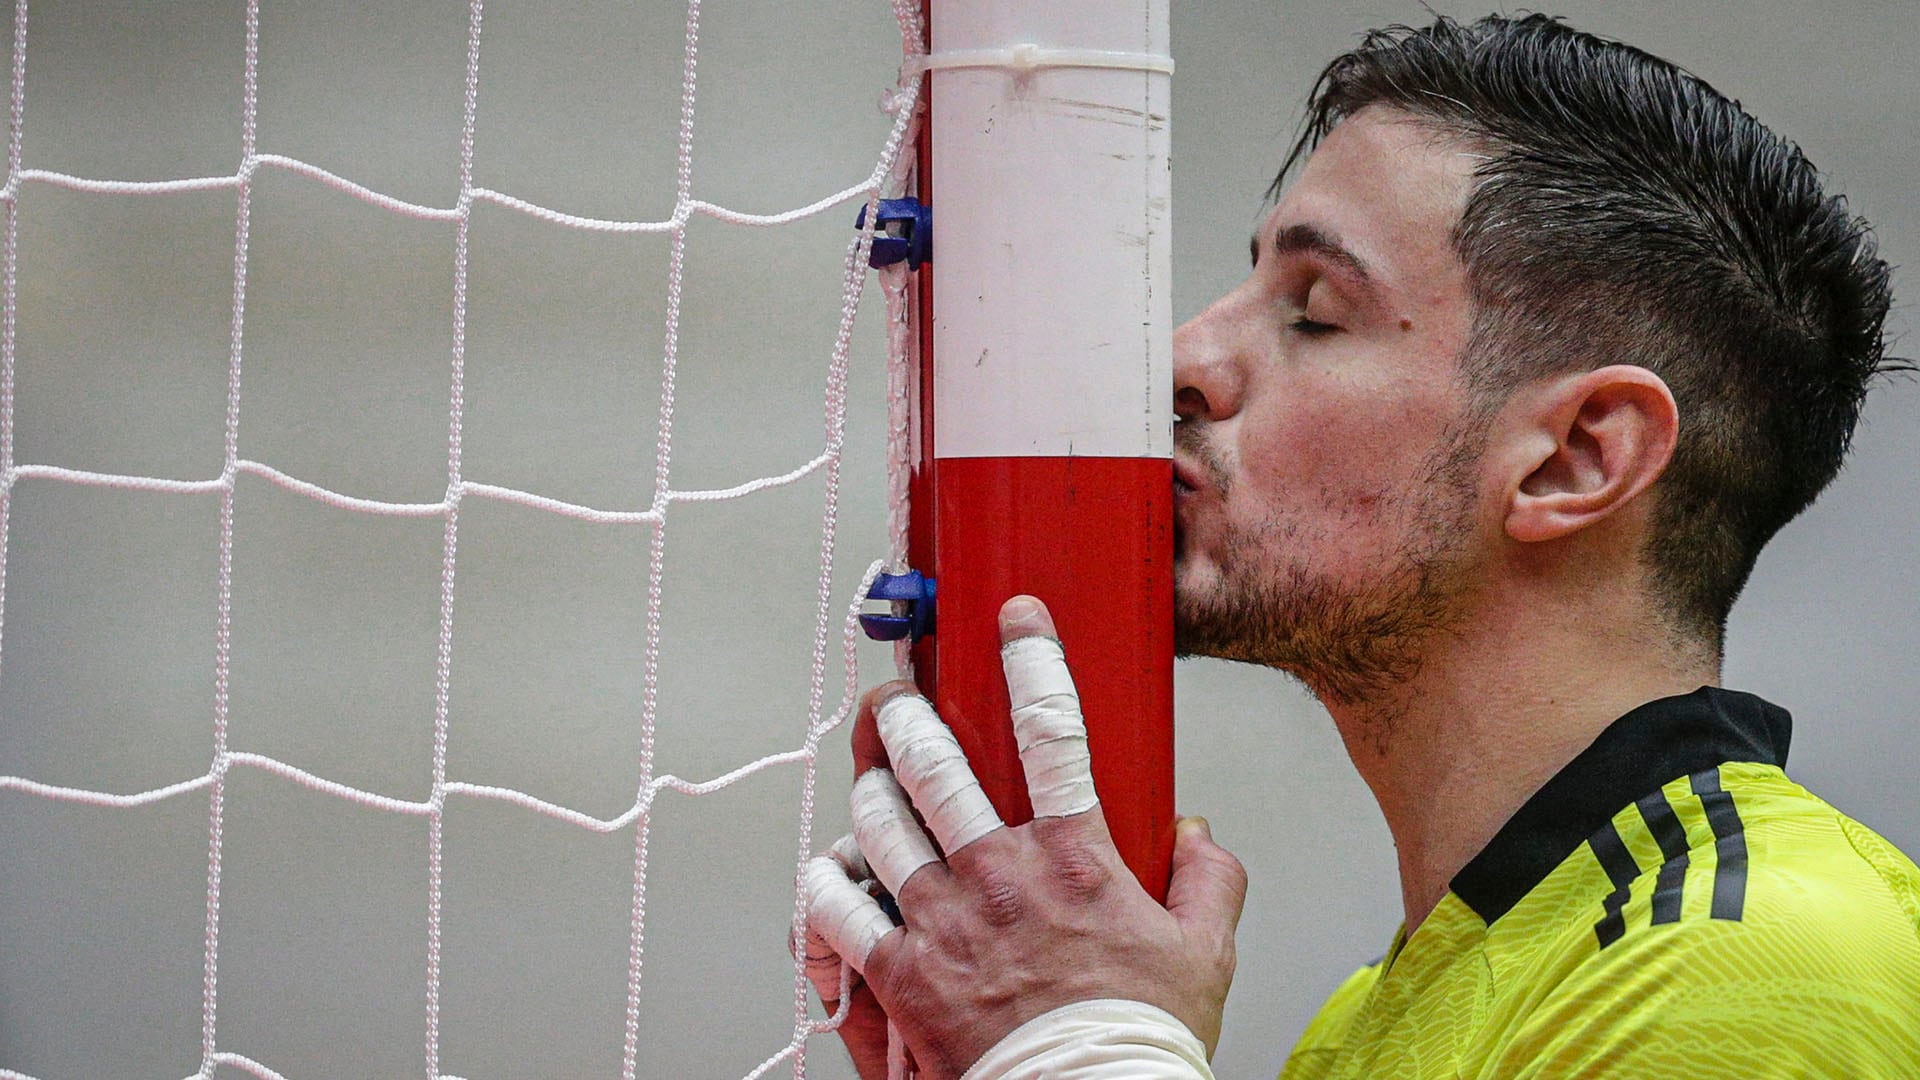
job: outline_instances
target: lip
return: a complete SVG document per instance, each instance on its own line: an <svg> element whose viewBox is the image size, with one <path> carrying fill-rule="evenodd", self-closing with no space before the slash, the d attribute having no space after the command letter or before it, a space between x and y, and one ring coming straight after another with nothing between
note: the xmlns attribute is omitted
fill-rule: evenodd
<svg viewBox="0 0 1920 1080"><path fill-rule="evenodd" d="M1199 471L1193 464L1176 456L1173 460L1173 480L1176 497L1182 497L1196 493L1201 490Z"/></svg>

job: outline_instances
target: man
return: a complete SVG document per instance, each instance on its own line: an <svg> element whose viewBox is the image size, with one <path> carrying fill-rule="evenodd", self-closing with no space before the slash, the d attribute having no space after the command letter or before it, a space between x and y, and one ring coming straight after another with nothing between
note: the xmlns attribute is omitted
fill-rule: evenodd
<svg viewBox="0 0 1920 1080"><path fill-rule="evenodd" d="M1186 649L1291 671L1323 701L1396 839L1405 923L1386 955L1336 991L1289 1057L1283 1077L1920 1076L1920 869L1888 844L1785 778L1788 714L1719 684L1725 617L1767 539L1809 504L1839 469L1867 386L1881 372L1889 274L1868 233L1794 150L1709 87L1660 60L1537 16L1377 32L1326 68L1289 166L1304 164L1255 238L1253 274L1176 335L1177 610ZM810 866L812 966L824 999L839 997L837 956L861 973L844 1032L864 1076L885 1071L880 1008L896 1023L923 1076L1201 1077L1218 1034L1245 877L1199 821L1182 821L1166 909L1135 888L1108 843L1087 774L1076 698L1044 607L1017 597L1001 612L1008 685L1037 820L1014 830L997 822L944 727L909 686L870 694L856 732L855 839ZM863 887L870 875L897 900L900 926Z"/></svg>

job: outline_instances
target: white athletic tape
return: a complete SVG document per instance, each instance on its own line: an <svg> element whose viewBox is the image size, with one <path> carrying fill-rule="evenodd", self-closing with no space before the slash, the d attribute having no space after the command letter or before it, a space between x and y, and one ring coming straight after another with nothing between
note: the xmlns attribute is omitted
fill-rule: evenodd
<svg viewBox="0 0 1920 1080"><path fill-rule="evenodd" d="M893 921L865 889L850 878L844 865L832 856L822 855L808 860L805 877L808 935L810 939L817 935L831 952L847 962L857 971L862 971L874 946L895 928ZM809 976L813 975L813 948L809 945ZM833 989L838 990L836 970L833 975ZM816 989L822 985L820 979L815 979Z"/></svg>
<svg viewBox="0 0 1920 1080"><path fill-rule="evenodd" d="M1033 1019L1003 1037L963 1074L962 1080L1092 1080L1122 1076L1128 1080L1213 1080L1204 1045L1178 1018L1152 1005L1130 1000L1098 999L1067 1004Z"/></svg>
<svg viewBox="0 0 1920 1080"><path fill-rule="evenodd" d="M801 944L805 974L814 987L822 1002L835 1001L860 980L855 975L844 988L841 983L843 962L824 937L812 924L810 911L809 922ZM848 877L857 884L865 884L872 876L852 834L844 834L836 840L820 858L830 859L841 867Z"/></svg>
<svg viewBox="0 0 1920 1080"><path fill-rule="evenodd" d="M854 836L868 866L886 889L897 897L906 881L921 867L939 861L933 845L914 818L908 796L891 772L885 769L870 769L854 783L850 801Z"/></svg>
<svg viewBox="0 0 1920 1080"><path fill-rule="evenodd" d="M827 853L845 866L850 877L857 882L867 880L873 876L853 834L844 834L833 842Z"/></svg>
<svg viewBox="0 0 1920 1080"><path fill-rule="evenodd" d="M926 699L910 693L891 698L878 712L877 725L895 774L945 853L950 856L977 839L1001 827L1001 821L973 773L955 737ZM870 863L875 853L868 851Z"/></svg>
<svg viewBox="0 0 1920 1080"><path fill-rule="evenodd" d="M1093 808L1098 802L1091 774L1087 734L1077 693L1060 644L1053 638L1036 635L1018 638L1003 645L1002 657L1011 704L1014 730L1035 817L1065 817Z"/></svg>

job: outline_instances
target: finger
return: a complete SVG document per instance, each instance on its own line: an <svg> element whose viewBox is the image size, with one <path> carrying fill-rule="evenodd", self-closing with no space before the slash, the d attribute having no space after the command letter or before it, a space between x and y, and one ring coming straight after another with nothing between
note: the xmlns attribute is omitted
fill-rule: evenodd
<svg viewBox="0 0 1920 1080"><path fill-rule="evenodd" d="M859 847L855 837L851 833L843 835L834 841L827 852L828 856L839 862L846 870L850 878L857 882L872 878L872 873Z"/></svg>
<svg viewBox="0 0 1920 1080"><path fill-rule="evenodd" d="M974 775L954 735L925 699L915 694L903 694L887 700L877 711L877 726L899 781L942 849L949 857L974 841L1003 825Z"/></svg>
<svg viewBox="0 0 1920 1080"><path fill-rule="evenodd" d="M848 876L844 867L831 856L815 856L806 865L807 926L810 938L817 935L827 948L864 975L867 958L881 940L898 929L871 895Z"/></svg>
<svg viewBox="0 0 1920 1080"><path fill-rule="evenodd" d="M810 925L805 927L798 942L792 947L803 963L804 972L829 1012L833 1012L833 1005L844 996L842 982L850 970L817 930ZM821 857L830 859L840 865L850 880L860 884L872 877L851 833L838 838ZM860 977L853 975L850 982L857 985Z"/></svg>
<svg viewBox="0 0 1920 1080"><path fill-rule="evenodd" d="M911 682L895 680L873 688L864 695L857 713L851 739L856 776L872 768L889 766L887 752L877 729L876 713L886 702L899 695L917 693L917 689Z"/></svg>
<svg viewBox="0 0 1920 1080"><path fill-rule="evenodd" d="M1013 727L1035 817L1063 817L1081 813L1097 805L1085 727L1079 699L1048 611L1037 599L1020 595L1008 601L1001 609L1002 657L1012 710Z"/></svg>
<svg viewBox="0 0 1920 1080"><path fill-rule="evenodd" d="M940 861L931 842L914 817L907 795L889 769L873 769L861 775L854 785L850 801L855 841L867 864L887 891L898 897L907 881L921 868Z"/></svg>
<svg viewBox="0 0 1920 1080"><path fill-rule="evenodd" d="M852 971L818 932L810 928L805 932L800 946L804 972L823 1005L831 1014L836 1003L844 996L842 987L843 973Z"/></svg>
<svg viewBox="0 0 1920 1080"><path fill-rule="evenodd" d="M1182 818L1177 824L1167 908L1189 933L1199 933L1216 946L1230 944L1244 906L1248 880L1241 862L1211 839L1210 827L1203 817Z"/></svg>

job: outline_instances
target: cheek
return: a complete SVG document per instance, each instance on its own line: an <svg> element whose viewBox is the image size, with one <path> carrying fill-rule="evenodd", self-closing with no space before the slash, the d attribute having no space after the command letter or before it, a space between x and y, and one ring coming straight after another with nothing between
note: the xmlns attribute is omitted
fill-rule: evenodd
<svg viewBox="0 0 1920 1080"><path fill-rule="evenodd" d="M1323 549L1324 561L1344 561L1343 552L1360 562L1396 549L1407 508L1417 502L1426 479L1429 452L1445 427L1445 416L1390 392L1377 396L1322 398L1323 406L1249 415L1237 441L1239 460L1228 514L1245 540L1261 543L1269 536L1291 544L1312 544Z"/></svg>
<svg viewBox="0 0 1920 1080"><path fill-rule="evenodd" d="M1391 401L1320 393L1312 405L1303 401L1282 409L1269 409L1246 417L1237 446L1239 460L1238 477L1251 494L1299 505L1341 506L1354 503L1369 505L1382 501L1391 487L1411 428L1404 410Z"/></svg>

